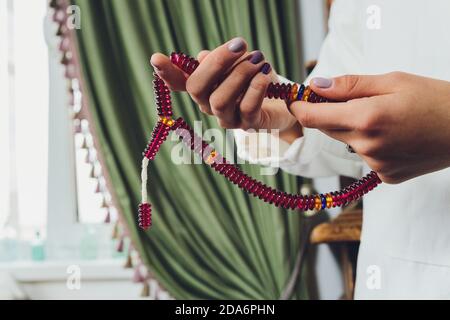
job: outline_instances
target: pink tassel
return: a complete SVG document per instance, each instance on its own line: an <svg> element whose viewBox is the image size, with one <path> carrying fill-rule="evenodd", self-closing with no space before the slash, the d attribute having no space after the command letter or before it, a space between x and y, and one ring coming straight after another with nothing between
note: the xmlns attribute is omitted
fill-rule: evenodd
<svg viewBox="0 0 450 320"><path fill-rule="evenodd" d="M117 239L119 236L119 220L117 220L114 225L113 230L111 236L112 239Z"/></svg>
<svg viewBox="0 0 450 320"><path fill-rule="evenodd" d="M88 149L87 139L85 135L83 135L81 147L81 149Z"/></svg>
<svg viewBox="0 0 450 320"><path fill-rule="evenodd" d="M101 185L100 181L98 181L96 186L95 193L100 193L104 190L101 189L103 189Z"/></svg>
<svg viewBox="0 0 450 320"><path fill-rule="evenodd" d="M65 37L63 37L60 42L59 45L59 50L63 52L64 52L70 49L70 39Z"/></svg>
<svg viewBox="0 0 450 320"><path fill-rule="evenodd" d="M81 125L79 119L75 119L73 125L75 134L76 133L81 133Z"/></svg>
<svg viewBox="0 0 450 320"><path fill-rule="evenodd" d="M140 269L140 266L137 266L134 271L133 278L133 282L137 283L141 283L145 281L145 278Z"/></svg>
<svg viewBox="0 0 450 320"><path fill-rule="evenodd" d="M49 5L51 8L55 8L55 9L59 7L59 3L58 2L60 1L56 0L51 0L49 4Z"/></svg>
<svg viewBox="0 0 450 320"><path fill-rule="evenodd" d="M69 101L69 105L74 105L75 103L75 96L74 91L71 87L68 91L69 98L68 101Z"/></svg>
<svg viewBox="0 0 450 320"><path fill-rule="evenodd" d="M66 17L66 14L64 10L60 9L59 9L55 11L53 15L53 21L60 23L63 23Z"/></svg>
<svg viewBox="0 0 450 320"><path fill-rule="evenodd" d="M95 179L96 177L95 165L93 165L90 173L90 178Z"/></svg>
<svg viewBox="0 0 450 320"><path fill-rule="evenodd" d="M125 238L121 237L117 245L116 250L118 252L123 252L124 248L124 239Z"/></svg>
<svg viewBox="0 0 450 320"><path fill-rule="evenodd" d="M65 65L69 65L72 61L73 60L73 56L72 52L68 51L63 53L63 56L61 60L61 64Z"/></svg>
<svg viewBox="0 0 450 320"><path fill-rule="evenodd" d="M60 24L60 25L57 31L56 35L62 37L60 36L64 36L67 33L68 29L64 24Z"/></svg>
<svg viewBox="0 0 450 320"><path fill-rule="evenodd" d="M146 280L143 285L143 287L141 293L141 297L149 297L150 295L150 287L148 282Z"/></svg>
<svg viewBox="0 0 450 320"><path fill-rule="evenodd" d="M88 148L86 155L85 162L86 164L90 164L91 163L90 159L91 160L90 148Z"/></svg>
<svg viewBox="0 0 450 320"><path fill-rule="evenodd" d="M76 78L78 74L77 73L76 67L72 64L67 64L66 67L65 73L65 77L68 79L72 79Z"/></svg>
<svg viewBox="0 0 450 320"><path fill-rule="evenodd" d="M108 208L108 200L107 202L106 198L104 194L103 197L101 208Z"/></svg>
<svg viewBox="0 0 450 320"><path fill-rule="evenodd" d="M111 218L110 211L108 208L107 212L104 222L105 223L107 224L111 222Z"/></svg>

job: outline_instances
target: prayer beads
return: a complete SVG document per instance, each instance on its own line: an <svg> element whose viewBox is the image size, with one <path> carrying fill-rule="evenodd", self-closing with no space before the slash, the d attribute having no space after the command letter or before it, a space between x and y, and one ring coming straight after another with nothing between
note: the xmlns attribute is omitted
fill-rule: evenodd
<svg viewBox="0 0 450 320"><path fill-rule="evenodd" d="M144 158L142 165L142 202L139 206L139 226L145 230L152 226L151 211L151 206L147 201L147 192L146 187L148 162L154 159L162 144L167 138L170 131L178 135L189 148L202 157L205 163L232 183L249 194L275 206L293 210L322 210L328 208L344 206L353 201L360 199L363 195L372 190L381 182L377 174L373 171L363 178L353 183L342 190L323 194L306 195L296 194L289 194L266 185L244 173L238 166L229 162L206 142L202 140L186 122L183 118L173 119L172 103L170 95L170 90L160 77L154 73L154 86L157 111L160 118L154 129L150 140L143 154ZM301 84L270 83L267 89L265 96L270 99L284 99L288 104L294 101L303 101L313 103L319 103L330 102L326 98L319 96L308 86ZM197 60L182 53L172 53L170 57L171 62L190 76L200 64Z"/></svg>

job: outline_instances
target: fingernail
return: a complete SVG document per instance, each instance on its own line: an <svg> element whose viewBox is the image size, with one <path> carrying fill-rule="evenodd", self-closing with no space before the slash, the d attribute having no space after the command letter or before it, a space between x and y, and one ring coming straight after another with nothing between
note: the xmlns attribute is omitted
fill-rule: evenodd
<svg viewBox="0 0 450 320"><path fill-rule="evenodd" d="M230 41L229 46L228 44L228 49L233 52L236 53L243 51L245 47L245 43L243 39L239 37L237 37Z"/></svg>
<svg viewBox="0 0 450 320"><path fill-rule="evenodd" d="M151 64L155 71L161 71L161 69L157 66L151 62Z"/></svg>
<svg viewBox="0 0 450 320"><path fill-rule="evenodd" d="M332 79L320 77L318 77L312 79L312 83L316 86L323 89L330 88L332 85Z"/></svg>
<svg viewBox="0 0 450 320"><path fill-rule="evenodd" d="M264 58L264 56L261 51L257 51L253 53L252 54L249 60L252 64L257 64L261 62Z"/></svg>
<svg viewBox="0 0 450 320"><path fill-rule="evenodd" d="M271 69L271 65L269 63L265 63L261 68L260 72L261 71L263 74L267 74L266 75L270 73Z"/></svg>

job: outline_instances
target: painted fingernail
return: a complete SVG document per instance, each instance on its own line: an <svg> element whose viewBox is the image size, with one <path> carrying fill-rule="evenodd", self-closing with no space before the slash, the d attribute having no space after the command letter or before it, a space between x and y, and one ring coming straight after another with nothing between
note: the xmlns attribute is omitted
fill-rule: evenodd
<svg viewBox="0 0 450 320"><path fill-rule="evenodd" d="M257 64L261 62L264 58L264 56L261 51L257 51L253 53L252 54L249 60L252 64Z"/></svg>
<svg viewBox="0 0 450 320"><path fill-rule="evenodd" d="M317 77L312 79L312 83L316 86L323 89L330 88L332 85L332 79L320 77Z"/></svg>
<svg viewBox="0 0 450 320"><path fill-rule="evenodd" d="M267 74L266 75L270 73L271 69L271 65L269 63L265 63L261 68L260 72L261 71L263 74Z"/></svg>
<svg viewBox="0 0 450 320"><path fill-rule="evenodd" d="M233 52L236 53L243 51L245 47L245 43L243 39L239 37L237 37L230 41L230 42L228 45L228 49Z"/></svg>

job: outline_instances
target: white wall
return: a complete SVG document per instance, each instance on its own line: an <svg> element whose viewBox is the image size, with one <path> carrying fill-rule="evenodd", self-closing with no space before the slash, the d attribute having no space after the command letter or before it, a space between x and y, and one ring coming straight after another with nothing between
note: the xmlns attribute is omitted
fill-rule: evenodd
<svg viewBox="0 0 450 320"><path fill-rule="evenodd" d="M326 33L325 8L325 0L299 0L299 27L301 31L303 55L305 63L312 60L317 60L320 52L321 45ZM316 267L317 280L319 299L339 299L343 292L343 283L338 263L332 254L328 245L319 245L317 249ZM316 190L320 193L338 189L338 177L333 178L325 178L315 179L314 183ZM340 211L332 210L329 215L334 216Z"/></svg>
<svg viewBox="0 0 450 320"><path fill-rule="evenodd" d="M324 0L299 0L300 31L302 31L303 47L303 54L305 61L316 60L318 57L319 52L326 30L325 31L326 22L324 18L325 7Z"/></svg>

